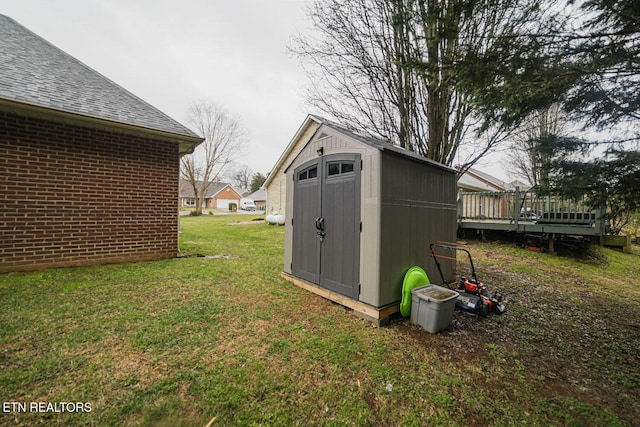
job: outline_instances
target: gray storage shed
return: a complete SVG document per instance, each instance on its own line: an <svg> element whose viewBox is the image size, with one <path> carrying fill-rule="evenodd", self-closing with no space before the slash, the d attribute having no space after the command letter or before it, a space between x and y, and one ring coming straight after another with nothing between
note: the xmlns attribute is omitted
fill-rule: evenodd
<svg viewBox="0 0 640 427"><path fill-rule="evenodd" d="M411 266L418 265L425 269L432 282L440 283L440 276L430 255L429 244L436 241L456 241L456 171L408 151L373 138L360 135L331 122L324 121L286 169L286 207L284 277L321 295L350 307L364 315L379 320L396 311L400 301L404 275ZM443 259L442 265L446 278L453 278L455 262Z"/></svg>

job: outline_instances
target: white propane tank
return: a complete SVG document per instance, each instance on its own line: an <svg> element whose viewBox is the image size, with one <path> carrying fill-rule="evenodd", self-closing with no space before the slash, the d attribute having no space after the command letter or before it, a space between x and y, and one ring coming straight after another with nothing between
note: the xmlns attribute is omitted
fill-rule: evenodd
<svg viewBox="0 0 640 427"><path fill-rule="evenodd" d="M269 224L278 225L284 225L284 221L285 221L284 215L282 215L277 212L274 213L268 215L265 217L265 221Z"/></svg>

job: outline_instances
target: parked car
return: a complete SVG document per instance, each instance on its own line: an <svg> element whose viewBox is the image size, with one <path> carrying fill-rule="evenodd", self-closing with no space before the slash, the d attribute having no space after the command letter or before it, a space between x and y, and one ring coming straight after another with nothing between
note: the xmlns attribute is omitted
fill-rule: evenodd
<svg viewBox="0 0 640 427"><path fill-rule="evenodd" d="M256 210L256 206L253 200L249 199L241 199L240 204L240 209L247 211L254 211Z"/></svg>

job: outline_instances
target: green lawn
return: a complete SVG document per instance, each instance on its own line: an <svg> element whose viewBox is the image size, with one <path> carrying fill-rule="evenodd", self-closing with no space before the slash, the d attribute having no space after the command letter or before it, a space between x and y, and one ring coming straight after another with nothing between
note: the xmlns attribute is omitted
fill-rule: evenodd
<svg viewBox="0 0 640 427"><path fill-rule="evenodd" d="M350 311L281 280L284 228L251 223L252 215L210 215L181 218L181 252L209 255L154 262L0 275L0 399L3 403L0 425L142 425L179 426L232 425L604 425L631 425L640 419L640 255L598 249L595 258L582 261L523 251L507 244L471 243L480 277L492 287L497 284L507 296L508 310L504 316L478 319L456 313L452 327L434 336L402 320L381 329L352 315ZM9 412L8 402L89 402L90 413Z"/></svg>

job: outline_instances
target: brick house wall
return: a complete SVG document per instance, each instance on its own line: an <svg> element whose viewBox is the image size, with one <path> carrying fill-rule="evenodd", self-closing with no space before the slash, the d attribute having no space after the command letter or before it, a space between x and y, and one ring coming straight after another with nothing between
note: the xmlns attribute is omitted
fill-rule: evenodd
<svg viewBox="0 0 640 427"><path fill-rule="evenodd" d="M0 112L0 272L27 270L51 267L76 266L168 258L176 256L178 249L178 215L176 204L178 193L178 143L154 140L143 136L133 136Z"/></svg>

